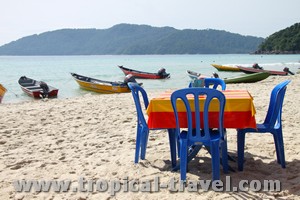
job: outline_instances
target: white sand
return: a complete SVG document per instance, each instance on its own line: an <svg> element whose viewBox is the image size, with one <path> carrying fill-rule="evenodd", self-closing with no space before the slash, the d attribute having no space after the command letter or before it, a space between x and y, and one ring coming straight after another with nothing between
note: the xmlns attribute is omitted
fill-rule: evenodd
<svg viewBox="0 0 300 200"><path fill-rule="evenodd" d="M271 91L275 85L284 80L288 79L292 80L287 89L283 110L283 128L286 162L286 169L282 169L277 163L272 134L247 134L246 139L246 146L244 172L237 171L237 163L231 162L229 163L236 171L228 174L232 180L232 185L236 186L239 180L281 180L282 192L219 192L198 190L198 192L171 192L166 189L162 189L158 192L147 193L137 192L119 192L113 197L107 192L57 192L25 192L19 193L15 191L12 182L16 180L72 180L72 186L76 186L79 177L96 180L121 180L128 177L128 179L151 180L159 176L161 182L166 182L172 177L179 181L180 176L179 172L170 172L170 158L168 138L166 130L150 131L150 138L148 144L146 159L138 164L133 163L134 158L136 127L136 117L135 108L131 94L101 95L86 95L82 97L61 100L57 99L11 104L0 104L0 199L172 199L222 199L226 198L245 199L255 199L259 198L272 199L278 198L285 199L298 199L300 194L300 131L299 127L300 115L300 102L299 98L300 75L281 77L271 77L261 82L253 84L226 85L228 89L248 89L253 96L257 111L256 120L261 123L266 115ZM196 159L190 163L187 178L191 180L211 180L211 163L208 152L201 150ZM236 130L228 130L228 141L230 154L236 157ZM148 93L150 99L162 91ZM221 179L225 181L225 176L221 171Z"/></svg>

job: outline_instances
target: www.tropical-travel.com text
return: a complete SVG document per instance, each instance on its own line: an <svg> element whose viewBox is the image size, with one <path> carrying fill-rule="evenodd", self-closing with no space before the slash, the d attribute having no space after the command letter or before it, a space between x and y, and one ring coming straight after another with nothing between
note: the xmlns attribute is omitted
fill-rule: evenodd
<svg viewBox="0 0 300 200"><path fill-rule="evenodd" d="M122 179L110 180L89 180L79 176L77 183L70 180L64 180L60 181L56 180L16 180L12 183L16 192L48 192L52 191L57 193L64 192L109 192L112 197L119 192L158 192L163 189L169 190L171 192L182 192L186 191L191 192L196 192L202 190L207 191L212 190L218 192L229 192L252 191L256 192L261 191L274 191L278 192L281 191L281 182L278 180L240 180L237 186L232 186L232 181L230 176L226 176L225 181L217 180L213 181L209 180L199 180L195 181L191 180L185 183L182 182L174 178L170 178L167 182L161 184L160 177L156 177L152 180L146 180L142 181L137 179L130 179L126 177Z"/></svg>

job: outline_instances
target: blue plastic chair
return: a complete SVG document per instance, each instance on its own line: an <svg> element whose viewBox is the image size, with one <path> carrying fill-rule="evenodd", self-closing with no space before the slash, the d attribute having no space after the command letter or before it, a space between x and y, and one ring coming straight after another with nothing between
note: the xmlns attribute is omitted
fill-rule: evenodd
<svg viewBox="0 0 300 200"><path fill-rule="evenodd" d="M226 83L224 82L225 81L219 78L206 78L204 79L205 85L205 87L208 88L212 85L213 90L214 89L217 89L219 85L220 86L221 86L222 91L223 90L226 90Z"/></svg>
<svg viewBox="0 0 300 200"><path fill-rule="evenodd" d="M220 146L222 153L222 162L224 173L228 173L227 143L225 130L223 127L223 121L225 101L225 97L223 93L217 90L208 88L187 88L185 89L178 90L172 93L171 98L172 105L176 121L176 132L179 137L180 161L180 172L181 180L184 181L186 180L186 176L188 155L188 147L200 145L204 145L209 147L211 155L212 161L212 180L220 180ZM216 98L219 102L219 127L213 127L218 129L212 129L209 127L208 112L209 106L213 98ZM184 130L180 132L180 123L179 123L177 107L176 106L179 102L183 102L186 110L188 126L188 130L186 131ZM206 97L204 104L203 111L203 127L200 126L200 117L199 96L204 94ZM191 108L187 97L190 93L194 98L194 104L195 112L192 113ZM195 122L195 127L192 126L193 122L193 118ZM177 101L177 99L181 99L183 101Z"/></svg>
<svg viewBox="0 0 300 200"><path fill-rule="evenodd" d="M148 142L149 130L148 125L145 119L144 115L142 111L142 108L140 100L140 95L138 94L141 94L144 102L145 109L147 109L149 102L147 94L145 90L136 83L131 83L131 82L127 84L132 93L133 98L135 103L137 114L137 130L136 141L135 158L134 162L138 164L139 159L139 155L142 160L144 160L145 159L147 143Z"/></svg>
<svg viewBox="0 0 300 200"><path fill-rule="evenodd" d="M257 129L249 128L241 129L237 129L238 139L237 137L238 159L238 169L243 172L244 156L245 138L245 134L249 132L256 133L271 133L273 136L276 150L277 162L281 164L282 168L285 168L284 143L283 145L282 125L281 119L282 111L282 107L285 94L287 86L290 82L290 79L279 84L273 89L271 94L270 101L266 117L262 124L257 124Z"/></svg>
<svg viewBox="0 0 300 200"><path fill-rule="evenodd" d="M217 89L220 85L222 90L226 90L226 84L223 79L217 78L204 78L203 80L199 79L191 81L188 87L190 88L193 87L198 87L202 86L206 88L210 88L211 85L213 89ZM204 83L200 83L201 82L203 81L204 79ZM199 84L198 82L199 81Z"/></svg>

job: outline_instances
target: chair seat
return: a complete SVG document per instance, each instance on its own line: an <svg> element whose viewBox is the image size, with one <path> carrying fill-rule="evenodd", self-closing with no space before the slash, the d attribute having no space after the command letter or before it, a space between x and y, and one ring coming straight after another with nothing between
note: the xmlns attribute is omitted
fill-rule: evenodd
<svg viewBox="0 0 300 200"><path fill-rule="evenodd" d="M242 130L243 132L247 132L260 133L265 133L270 132L274 129L268 127L271 127L267 124L256 124L256 128L257 126L256 130L255 128L251 128L239 129Z"/></svg>
<svg viewBox="0 0 300 200"><path fill-rule="evenodd" d="M206 142L205 141L201 142L205 145L207 145L211 142L216 141L222 139L222 138L219 131L217 130L210 130L210 140ZM180 138L183 139L187 139L187 136L188 132L184 130L180 133ZM198 141L192 142L194 141L190 141L189 145L193 145L196 142Z"/></svg>
<svg viewBox="0 0 300 200"><path fill-rule="evenodd" d="M221 136L219 131L217 130L210 130L210 134L211 140L218 140L222 138L222 136Z"/></svg>

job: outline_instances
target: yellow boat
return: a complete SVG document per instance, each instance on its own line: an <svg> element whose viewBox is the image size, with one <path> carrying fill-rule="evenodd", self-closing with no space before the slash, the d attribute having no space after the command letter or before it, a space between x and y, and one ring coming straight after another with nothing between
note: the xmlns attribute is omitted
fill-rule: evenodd
<svg viewBox="0 0 300 200"><path fill-rule="evenodd" d="M132 91L128 88L127 83L123 82L113 82L100 80L84 76L73 73L71 73L71 74L76 81L82 89L83 89L100 93L106 94L119 93L124 93Z"/></svg>
<svg viewBox="0 0 300 200"><path fill-rule="evenodd" d="M241 70L237 67L233 66L227 66L215 64L210 64L217 69L219 71L232 71L235 72L233 71L237 72Z"/></svg>
<svg viewBox="0 0 300 200"><path fill-rule="evenodd" d="M0 84L0 104L7 90L6 89L3 85Z"/></svg>

